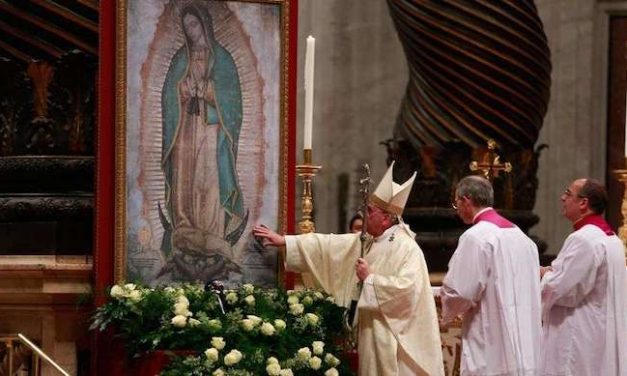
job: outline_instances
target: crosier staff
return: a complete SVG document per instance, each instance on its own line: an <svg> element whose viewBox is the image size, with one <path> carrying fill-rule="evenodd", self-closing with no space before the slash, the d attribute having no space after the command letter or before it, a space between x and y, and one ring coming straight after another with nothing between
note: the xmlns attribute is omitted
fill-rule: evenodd
<svg viewBox="0 0 627 376"><path fill-rule="evenodd" d="M368 221L368 206L370 193L369 190L371 181L369 164L365 163L362 165L363 171L363 176L360 180L360 192L362 196L362 201L359 208L359 212L361 215L363 224L360 235L361 247L360 258L364 258L367 248L373 243L369 242L370 236L367 231ZM346 325L349 331L351 331L356 313L358 300L363 287L363 282L359 281L356 287L351 303Z"/></svg>

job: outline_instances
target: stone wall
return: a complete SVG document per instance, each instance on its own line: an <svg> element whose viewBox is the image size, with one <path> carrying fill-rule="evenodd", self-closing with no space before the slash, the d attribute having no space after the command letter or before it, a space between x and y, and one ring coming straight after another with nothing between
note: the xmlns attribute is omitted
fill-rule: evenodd
<svg viewBox="0 0 627 376"><path fill-rule="evenodd" d="M348 173L350 194L345 206L350 210L357 206L356 190L357 170L361 162L369 162L376 182L385 171L386 149L378 143L391 137L400 101L404 92L407 75L405 57L393 26L385 1L341 0L299 0L299 48L298 103L304 103L303 72L306 35L316 36L316 65L313 144L315 162L324 167L314 181L316 230L323 232L336 232L346 225L338 223L338 196L340 192L339 175ZM607 62L607 23L610 15L627 9L627 1L577 0L536 0L549 42L553 67L550 106L538 141L549 145L540 158L539 187L535 211L542 220L530 231L548 243L548 253L557 253L564 239L570 231L570 224L561 217L559 198L562 191L575 177L590 176L605 181ZM298 106L298 143L302 145L303 106ZM299 146L298 161L302 160Z"/></svg>

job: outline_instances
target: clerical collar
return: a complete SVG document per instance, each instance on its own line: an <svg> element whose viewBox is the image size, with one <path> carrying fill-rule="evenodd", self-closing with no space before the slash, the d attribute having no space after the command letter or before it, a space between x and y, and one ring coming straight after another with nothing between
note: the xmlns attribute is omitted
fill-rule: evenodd
<svg viewBox="0 0 627 376"><path fill-rule="evenodd" d="M398 224L392 226L384 231L380 236L374 239L376 243L386 240L390 241L390 242L394 240L396 231L399 227Z"/></svg>
<svg viewBox="0 0 627 376"><path fill-rule="evenodd" d="M483 209L477 213L473 219L473 225L481 221L485 221L493 224L501 228L512 228L516 226L511 222L499 214L492 208L488 207Z"/></svg>
<svg viewBox="0 0 627 376"><path fill-rule="evenodd" d="M484 213L490 210L494 210L493 209L492 207L487 207L482 209L478 212L477 212L473 218L472 223L474 224L476 223L479 216Z"/></svg>
<svg viewBox="0 0 627 376"><path fill-rule="evenodd" d="M599 215L595 214L589 214L577 220L573 225L574 230L576 231L580 229L584 226L589 224L597 227L603 231L607 235L613 235L615 234L608 223L606 222L604 218Z"/></svg>

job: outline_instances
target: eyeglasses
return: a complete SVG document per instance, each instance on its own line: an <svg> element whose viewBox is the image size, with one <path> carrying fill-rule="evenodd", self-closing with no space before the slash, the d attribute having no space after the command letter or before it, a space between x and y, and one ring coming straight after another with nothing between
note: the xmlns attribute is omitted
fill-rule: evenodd
<svg viewBox="0 0 627 376"><path fill-rule="evenodd" d="M452 203L451 202L451 206L454 210L458 210L459 206L458 208L457 201L459 200L463 200L463 197L456 197Z"/></svg>
<svg viewBox="0 0 627 376"><path fill-rule="evenodd" d="M564 196L569 197L576 197L581 199L588 198L584 196L579 194L574 194L568 187L563 193Z"/></svg>

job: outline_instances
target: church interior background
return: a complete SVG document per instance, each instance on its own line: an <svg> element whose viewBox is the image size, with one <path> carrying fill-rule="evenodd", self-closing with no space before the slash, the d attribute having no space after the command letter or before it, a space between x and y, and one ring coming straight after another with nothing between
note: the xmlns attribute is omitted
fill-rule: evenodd
<svg viewBox="0 0 627 376"><path fill-rule="evenodd" d="M423 177L413 190L405 217L417 233L437 285L462 228L450 206L450 188L459 177L472 172L466 168L470 160L479 160L486 150L487 134L496 139L502 159L513 163L513 171L496 178L497 206L517 219L541 246L543 263L548 264L571 229L560 214L559 197L568 183L578 177L594 177L606 183L611 197L607 218L616 230L622 223L623 184L617 180L614 170L625 168L625 145L627 69L627 0L555 0L519 1L521 18L512 20L511 28L520 31L520 41L504 40L484 44L482 30L493 31L488 20L474 14L482 9L481 2L445 2L440 9L420 0L300 0L290 2L298 10L297 53L296 163L302 160L304 46L307 35L316 36L316 62L313 132L313 163L323 166L314 179L314 220L318 232L343 232L359 204L358 182L362 163L370 164L374 182L379 180L391 159L400 160L402 181L416 168ZM101 22L115 23L113 11L116 1L92 0L27 2L10 0L0 1L0 277L0 375L8 374L9 348L19 342L12 335L22 332L73 375L92 375L94 339L87 327L91 306L79 304L86 294L103 287L94 283L97 212L114 212L113 204L102 208L95 200L96 165L113 169L113 156L97 149L99 125L113 123L114 113L102 113L103 99L96 94L103 86L113 90L113 83L101 81L103 64L115 64L114 57L103 59ZM437 44L437 25L426 29L420 15L441 19L443 25L460 24L452 34L459 38L453 45ZM456 127L493 129L460 137L447 134L430 143L424 134L438 132L437 121ZM469 111L461 110L466 99L461 94L472 86L466 78L490 88ZM499 55L517 43L530 46L526 60ZM475 58L455 54L464 43L477 47ZM450 96L437 106L442 87L435 84L447 81ZM482 77L477 61L500 72ZM511 77L516 66L527 75L522 81ZM490 64L490 53L511 64ZM42 364L41 375L56 374L50 366ZM300 196L290 198L299 217ZM416 101L418 112L403 112ZM529 102L536 106L527 111L523 104ZM458 75L465 68L470 74Z"/></svg>

